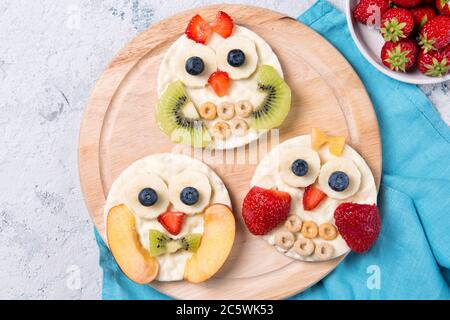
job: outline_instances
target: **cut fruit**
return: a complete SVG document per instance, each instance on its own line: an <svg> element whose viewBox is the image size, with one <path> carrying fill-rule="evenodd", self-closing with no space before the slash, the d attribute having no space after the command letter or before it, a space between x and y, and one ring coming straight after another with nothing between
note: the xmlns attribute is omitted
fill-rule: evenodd
<svg viewBox="0 0 450 320"><path fill-rule="evenodd" d="M305 148L296 146L291 146L293 147L284 148L280 155L278 170L281 178L286 184L292 187L306 187L314 183L320 172L321 161L317 152L309 148ZM299 160L305 162L307 167L305 174L301 175L295 174L293 170L294 163Z"/></svg>
<svg viewBox="0 0 450 320"><path fill-rule="evenodd" d="M208 82L216 94L220 97L227 95L230 87L230 79L228 73L223 71L217 71L213 73L212 73L208 80Z"/></svg>
<svg viewBox="0 0 450 320"><path fill-rule="evenodd" d="M268 94L259 107L253 112L250 118L250 128L257 130L268 130L280 126L283 122L288 114L291 106L291 91L289 87L273 66L263 65L258 68L258 89Z"/></svg>
<svg viewBox="0 0 450 320"><path fill-rule="evenodd" d="M171 243L171 238L163 233L157 230L149 230L149 251L152 256L156 256L169 252L169 251L174 252L180 248L172 248L174 247L169 248L169 244Z"/></svg>
<svg viewBox="0 0 450 320"><path fill-rule="evenodd" d="M232 248L235 236L235 220L232 212L227 206L220 204L215 204L206 209L204 216L204 232L202 237L200 246L195 254L187 261L184 272L184 278L188 281L194 283L199 283L207 280L215 274L222 266L226 260Z"/></svg>
<svg viewBox="0 0 450 320"><path fill-rule="evenodd" d="M305 188L305 191L303 197L303 201L302 199L304 210L305 210L309 211L314 209L326 198L326 194L319 189L312 185Z"/></svg>
<svg viewBox="0 0 450 320"><path fill-rule="evenodd" d="M322 166L318 181L321 189L329 197L335 199L341 200L346 199L352 196L359 190L361 183L361 174L358 168L352 160L347 158L336 158L328 161ZM340 191L333 190L330 184L330 177L333 175L331 174L341 172L347 174L348 181L348 185L344 190Z"/></svg>
<svg viewBox="0 0 450 320"><path fill-rule="evenodd" d="M159 101L156 111L156 117L158 126L164 133L170 137L172 142L185 144L197 147L207 147L211 142L211 137L204 123L199 117L195 118L186 118L184 109L189 108L185 113L192 114L192 104L186 93L184 86L181 81L177 81L170 84L164 92Z"/></svg>
<svg viewBox="0 0 450 320"><path fill-rule="evenodd" d="M318 128L314 128L312 129L311 140L311 148L317 151L328 141L328 135L319 129Z"/></svg>
<svg viewBox="0 0 450 320"><path fill-rule="evenodd" d="M166 212L164 213L158 217L158 221L170 234L174 235L178 235L180 233L185 218L185 214L181 212Z"/></svg>
<svg viewBox="0 0 450 320"><path fill-rule="evenodd" d="M109 247L117 263L126 276L136 283L142 284L146 284L154 280L158 274L159 268L157 260L149 254L141 244L137 234L135 218L132 212L124 205L119 205L110 210L107 217L107 238Z"/></svg>
<svg viewBox="0 0 450 320"><path fill-rule="evenodd" d="M181 248L184 250L191 252L196 252L200 246L202 238L202 234L189 234L187 235L181 239Z"/></svg>
<svg viewBox="0 0 450 320"><path fill-rule="evenodd" d="M249 38L237 36L232 36L227 39L216 49L217 63L217 67L221 70L227 72L230 78L234 80L237 80L249 78L256 70L258 63L258 55L256 47L255 42ZM230 65L228 59L229 53L233 50L237 49L241 50L244 54L245 60L244 64L237 67Z"/></svg>

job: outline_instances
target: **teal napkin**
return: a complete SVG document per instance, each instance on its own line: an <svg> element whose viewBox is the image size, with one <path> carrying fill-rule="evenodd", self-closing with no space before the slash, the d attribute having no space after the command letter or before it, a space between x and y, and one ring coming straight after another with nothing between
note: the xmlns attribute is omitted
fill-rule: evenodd
<svg viewBox="0 0 450 320"><path fill-rule="evenodd" d="M364 83L371 98L378 118L382 138L383 156L383 174L379 200L382 218L382 230L376 245L366 254L350 253L342 263L327 277L309 289L290 299L450 299L450 128L442 121L429 101L417 87L390 79L371 66L358 51L349 34L344 15L325 0L319 0L297 20L308 25L330 41L350 62ZM100 249L100 264L103 269L103 299L168 299L168 297L147 286L136 285L124 276L101 239L96 232L97 239Z"/></svg>

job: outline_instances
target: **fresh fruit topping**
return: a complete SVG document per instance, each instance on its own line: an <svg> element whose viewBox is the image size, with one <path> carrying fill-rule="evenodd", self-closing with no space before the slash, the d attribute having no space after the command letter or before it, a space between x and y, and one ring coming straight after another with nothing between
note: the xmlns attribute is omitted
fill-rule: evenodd
<svg viewBox="0 0 450 320"><path fill-rule="evenodd" d="M342 157L338 158L331 159L324 164L321 169L318 181L321 189L328 197L341 200L346 199L352 196L359 190L361 182L361 174L357 166L351 159ZM349 183L345 189L341 191L337 191L332 188L330 182L335 182L334 187L342 187L345 185L345 181L340 181L342 184L338 186L338 181L331 181L331 176L336 172L342 172L346 174L348 178Z"/></svg>
<svg viewBox="0 0 450 320"><path fill-rule="evenodd" d="M229 64L233 67L238 67L242 66L245 62L245 54L242 50L238 49L233 49L228 53L227 60Z"/></svg>
<svg viewBox="0 0 450 320"><path fill-rule="evenodd" d="M312 221L304 221L303 224L301 231L301 232L305 238L307 238L312 239L317 237L318 233L318 227L316 223Z"/></svg>
<svg viewBox="0 0 450 320"><path fill-rule="evenodd" d="M417 6L422 0L391 0L392 3L401 7L410 8Z"/></svg>
<svg viewBox="0 0 450 320"><path fill-rule="evenodd" d="M281 230L275 234L275 243L276 245L284 250L289 250L293 245L295 241L295 237L293 233L290 232L285 230Z"/></svg>
<svg viewBox="0 0 450 320"><path fill-rule="evenodd" d="M188 234L185 236L178 239L172 239L167 235L157 230L151 229L149 232L149 251L152 256L157 256L170 253L175 253L180 250L183 250L191 252L195 252L199 248L202 237L202 235L198 234Z"/></svg>
<svg viewBox="0 0 450 320"><path fill-rule="evenodd" d="M199 248L186 263L184 274L184 278L188 281L194 283L202 282L207 280L215 274L222 266L231 252L235 237L235 222L233 214L229 208L220 204L215 204L206 209L204 215L204 231Z"/></svg>
<svg viewBox="0 0 450 320"><path fill-rule="evenodd" d="M324 132L317 128L313 128L312 130L311 137L311 145L312 149L318 151L323 145L329 141L329 139L328 135Z"/></svg>
<svg viewBox="0 0 450 320"><path fill-rule="evenodd" d="M224 140L228 139L231 135L232 131L230 125L227 123L222 121L218 121L211 129L211 132L215 140Z"/></svg>
<svg viewBox="0 0 450 320"><path fill-rule="evenodd" d="M435 0L436 6L439 11L441 14L449 16L450 14L450 0Z"/></svg>
<svg viewBox="0 0 450 320"><path fill-rule="evenodd" d="M407 38L414 29L414 20L411 12L406 9L402 8L391 8L382 15L381 23L382 29L381 27L380 31L383 36L385 41L389 41L396 42L403 38Z"/></svg>
<svg viewBox="0 0 450 320"><path fill-rule="evenodd" d="M437 50L441 49L450 44L450 16L436 16L425 23L421 31L420 36L420 40L419 44L425 52L432 50Z"/></svg>
<svg viewBox="0 0 450 320"><path fill-rule="evenodd" d="M318 151L325 143L329 143L329 149L330 153L338 157L342 156L343 151L345 146L345 142L346 138L343 136L329 136L317 128L313 128L311 135L311 145L312 149Z"/></svg>
<svg viewBox="0 0 450 320"><path fill-rule="evenodd" d="M217 112L219 117L224 120L231 120L235 115L235 108L233 103L227 102L223 102L219 104Z"/></svg>
<svg viewBox="0 0 450 320"><path fill-rule="evenodd" d="M381 53L381 57L383 64L392 70L399 72L405 72L411 69L415 64L417 59L419 48L416 42L412 39L403 39L397 42L386 42L383 47Z"/></svg>
<svg viewBox="0 0 450 320"><path fill-rule="evenodd" d="M199 200L200 195L197 189L193 187L187 187L183 189L180 194L180 200L186 205L191 206L197 203Z"/></svg>
<svg viewBox="0 0 450 320"><path fill-rule="evenodd" d="M424 74L428 76L435 77L442 77L448 74L450 70L450 45L448 45L442 49L435 51L431 51L425 52L423 49L421 52L418 59L418 67L420 71Z"/></svg>
<svg viewBox="0 0 450 320"><path fill-rule="evenodd" d="M185 170L170 179L169 184L169 193L171 201L176 210L189 214L194 214L201 213L209 205L211 197L212 191L211 185L207 176L203 173L199 171L189 170Z"/></svg>
<svg viewBox="0 0 450 320"><path fill-rule="evenodd" d="M235 105L235 111L238 116L242 118L246 118L250 116L252 114L253 110L253 106L251 102L247 100L240 100L242 101L238 101Z"/></svg>
<svg viewBox="0 0 450 320"><path fill-rule="evenodd" d="M301 177L305 176L308 172L309 168L308 164L305 160L301 159L296 159L292 164L291 169L295 176Z"/></svg>
<svg viewBox="0 0 450 320"><path fill-rule="evenodd" d="M308 211L313 210L326 198L326 194L319 189L313 186L313 185L309 185L311 186L306 187L304 192L303 199L303 208Z"/></svg>
<svg viewBox="0 0 450 320"><path fill-rule="evenodd" d="M136 223L134 215L124 204L111 209L107 216L106 229L108 244L111 251L117 263L126 276L133 281L140 284L147 284L155 279L158 274L159 267L158 263L141 244L136 229Z"/></svg>
<svg viewBox="0 0 450 320"><path fill-rule="evenodd" d="M139 193L138 198L139 201L143 206L148 207L149 207L153 205L158 201L158 197L157 193L154 189L150 188L145 188Z"/></svg>
<svg viewBox="0 0 450 320"><path fill-rule="evenodd" d="M259 59L256 46L255 41L249 38L240 36L231 36L220 44L216 49L217 63L218 69L227 72L230 78L234 80L246 79L253 75L258 65L258 59Z"/></svg>
<svg viewBox="0 0 450 320"><path fill-rule="evenodd" d="M377 239L381 228L381 221L377 206L375 205L344 203L337 207L334 213L335 222L339 232L342 236L351 250L360 253L364 252L370 249Z"/></svg>
<svg viewBox="0 0 450 320"><path fill-rule="evenodd" d="M415 24L417 30L421 30L421 29L426 22L430 19L436 16L436 11L430 6L420 6L418 7L413 8L409 11L412 13Z"/></svg>
<svg viewBox="0 0 450 320"><path fill-rule="evenodd" d="M205 44L207 40L213 32L213 28L210 26L208 22L203 19L200 15L195 15L190 21L185 32L186 36L190 39L198 43Z"/></svg>
<svg viewBox="0 0 450 320"><path fill-rule="evenodd" d="M185 68L186 72L191 75L195 76L199 75L204 72L205 66L203 61L200 57L194 56L195 57L191 57L186 61Z"/></svg>
<svg viewBox="0 0 450 320"><path fill-rule="evenodd" d="M218 33L220 35L224 38L228 38L232 34L234 26L234 23L231 17L226 13L222 11L219 11L214 22L211 23L211 26L214 32Z"/></svg>
<svg viewBox="0 0 450 320"><path fill-rule="evenodd" d="M212 74L211 75L208 81L208 82L211 86L216 94L220 97L227 95L231 83L229 77L227 73L222 71L217 71Z"/></svg>
<svg viewBox="0 0 450 320"><path fill-rule="evenodd" d="M156 111L156 118L158 126L164 133L170 137L173 142L186 144L196 147L206 147L212 140L204 123L199 117L187 117L184 112L184 109L190 106L194 108L193 110L195 113L195 107L192 104L185 91L184 85L181 81L177 81L170 84L164 92L159 101Z"/></svg>
<svg viewBox="0 0 450 320"><path fill-rule="evenodd" d="M337 236L337 231L335 226L329 223L324 223L319 226L319 236L323 239L329 241L330 241L334 240Z"/></svg>
<svg viewBox="0 0 450 320"><path fill-rule="evenodd" d="M331 174L328 181L328 185L329 185L331 189L337 192L341 192L347 189L350 183L348 175L344 172L340 171L336 171Z"/></svg>
<svg viewBox="0 0 450 320"><path fill-rule="evenodd" d="M267 65L261 65L258 70L257 82L259 91L265 92L267 94L263 102L257 107L256 107L251 116L250 127L256 130L268 130L280 126L288 115L291 107L291 90L284 80L280 76L274 67Z"/></svg>
<svg viewBox="0 0 450 320"><path fill-rule="evenodd" d="M174 235L178 235L181 231L185 216L185 214L181 212L166 212L158 217L158 221L170 234Z"/></svg>
<svg viewBox="0 0 450 320"><path fill-rule="evenodd" d="M376 21L376 16L385 13L389 8L389 0L361 0L356 6L353 12L353 15L356 20L364 24L368 24L375 25Z"/></svg>
<svg viewBox="0 0 450 320"><path fill-rule="evenodd" d="M217 108L215 104L211 102L206 102L200 106L199 111L198 111L201 117L206 120L214 120L217 116Z"/></svg>
<svg viewBox="0 0 450 320"><path fill-rule="evenodd" d="M248 132L248 123L243 119L234 119L233 121L232 119L230 126L231 126L231 130L234 135L242 137L243 136Z"/></svg>
<svg viewBox="0 0 450 320"><path fill-rule="evenodd" d="M275 228L280 224L286 220L291 208L291 196L287 192L265 189L255 186L249 192L246 196L243 203L242 213L245 224L251 233L255 235L262 235L266 234Z"/></svg>
<svg viewBox="0 0 450 320"><path fill-rule="evenodd" d="M181 248L186 251L192 252L196 252L200 246L202 238L202 234L189 234L182 238L181 239Z"/></svg>

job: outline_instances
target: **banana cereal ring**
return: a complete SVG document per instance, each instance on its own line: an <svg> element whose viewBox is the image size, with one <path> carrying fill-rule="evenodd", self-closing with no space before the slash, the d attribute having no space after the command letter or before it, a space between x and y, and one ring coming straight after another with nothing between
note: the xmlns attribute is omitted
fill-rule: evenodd
<svg viewBox="0 0 450 320"><path fill-rule="evenodd" d="M302 221L297 215L293 215L289 216L285 223L285 228L286 226L287 230L294 233L299 232L301 231L303 222Z"/></svg>
<svg viewBox="0 0 450 320"><path fill-rule="evenodd" d="M226 140L231 134L231 130L230 126L227 123L223 122L217 122L211 130L212 134L215 139L224 140Z"/></svg>
<svg viewBox="0 0 450 320"><path fill-rule="evenodd" d="M334 248L331 244L323 242L317 245L315 249L315 256L319 258L319 260L327 260L331 259L334 253Z"/></svg>
<svg viewBox="0 0 450 320"><path fill-rule="evenodd" d="M217 109L217 112L220 118L224 120L228 120L232 119L235 115L235 111L234 106L232 103L226 102L224 102L220 104Z"/></svg>
<svg viewBox="0 0 450 320"><path fill-rule="evenodd" d="M238 116L245 118L249 117L253 111L253 106L250 101L244 100L242 101L240 101L235 104L235 110Z"/></svg>
<svg viewBox="0 0 450 320"><path fill-rule="evenodd" d="M299 255L305 257L309 256L313 253L315 249L315 245L313 241L309 239L305 238L298 238L296 242L294 243L293 248L294 252L295 252Z"/></svg>
<svg viewBox="0 0 450 320"><path fill-rule="evenodd" d="M322 239L330 241L335 239L337 236L337 230L335 226L329 223L324 223L319 226L319 235Z"/></svg>
<svg viewBox="0 0 450 320"><path fill-rule="evenodd" d="M248 124L245 120L241 119L234 119L231 123L231 128L233 133L238 136L243 136L247 133L248 129Z"/></svg>
<svg viewBox="0 0 450 320"><path fill-rule="evenodd" d="M215 104L211 102L207 102L203 104L202 104L199 109L199 113L202 118L206 120L213 120L216 118L217 114L217 108Z"/></svg>
<svg viewBox="0 0 450 320"><path fill-rule="evenodd" d="M304 221L303 224L301 231L301 232L305 238L313 239L313 238L317 237L318 233L318 228L316 224L312 221Z"/></svg>
<svg viewBox="0 0 450 320"><path fill-rule="evenodd" d="M279 231L275 236L275 244L283 249L287 250L291 248L293 246L295 239L295 235L288 231Z"/></svg>

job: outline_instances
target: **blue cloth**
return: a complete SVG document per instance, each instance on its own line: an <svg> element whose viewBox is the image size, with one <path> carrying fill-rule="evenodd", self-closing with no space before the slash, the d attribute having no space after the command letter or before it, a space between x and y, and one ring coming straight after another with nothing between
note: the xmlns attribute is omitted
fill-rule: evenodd
<svg viewBox="0 0 450 320"><path fill-rule="evenodd" d="M290 299L450 299L450 128L441 119L425 95L415 86L406 84L390 79L371 66L358 51L349 34L344 15L325 0L320 0L300 17L300 21L311 27L331 42L350 62L364 83L371 98L378 118L382 138L383 160L383 174L379 200L382 218L382 229L379 239L369 252L363 255L352 253L327 277L309 289ZM100 263L103 269L103 299L167 299L166 296L147 286L136 285L125 277L118 268L108 249L97 235L100 251Z"/></svg>

